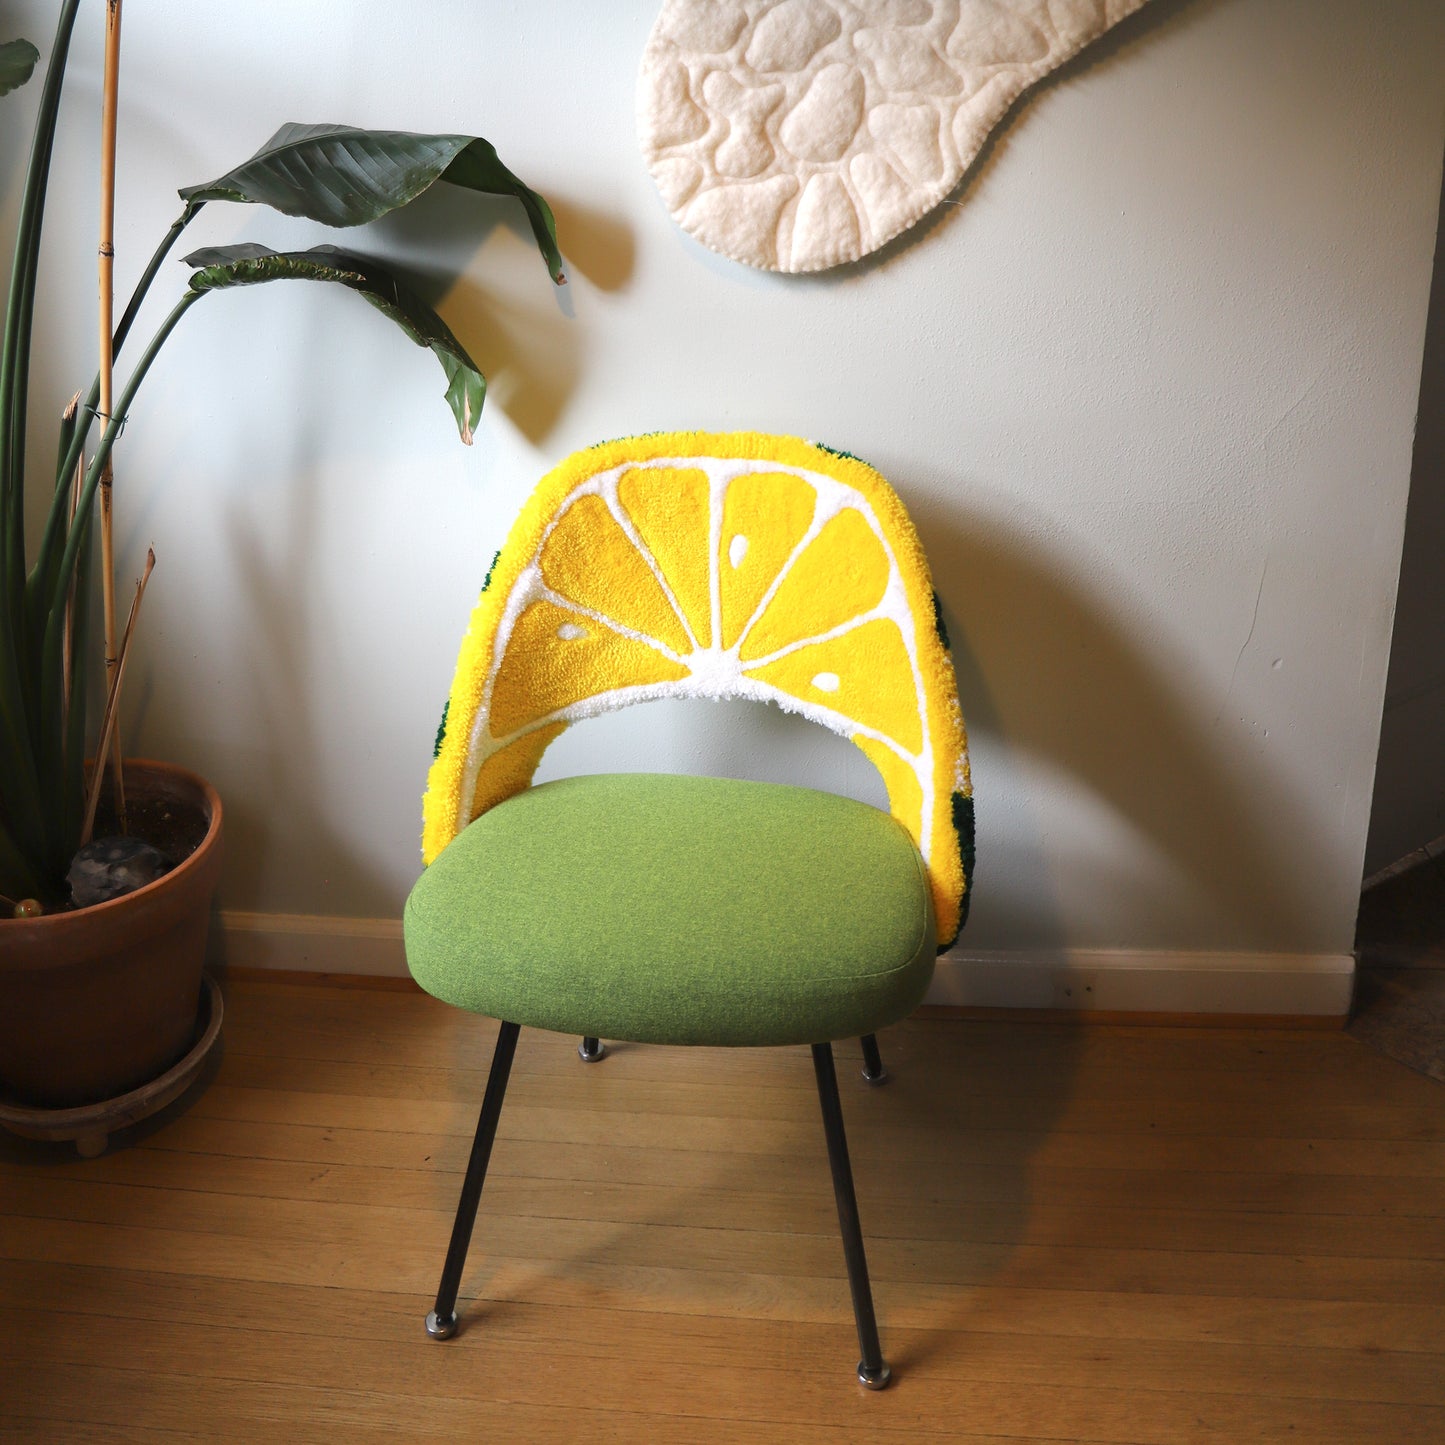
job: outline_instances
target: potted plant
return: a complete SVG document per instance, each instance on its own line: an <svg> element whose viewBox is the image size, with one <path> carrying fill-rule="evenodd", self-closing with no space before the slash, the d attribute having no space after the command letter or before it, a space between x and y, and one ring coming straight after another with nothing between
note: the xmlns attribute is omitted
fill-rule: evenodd
<svg viewBox="0 0 1445 1445"><path fill-rule="evenodd" d="M108 277L120 2L107 0L107 55L102 154L100 367L94 382L63 411L53 470L26 467L26 420L42 224L66 60L81 0L61 0L55 44L44 77L21 205L0 353L0 1105L80 1107L132 1090L169 1068L190 1045L196 1026L209 899L219 870L220 806L212 788L196 776L156 764L129 768L129 809L113 734L128 644L149 572L140 581L123 631L114 606L109 538L110 455L147 372L187 312L214 291L286 279L332 282L357 291L442 364L448 404L467 443L486 391L481 372L438 315L382 263L328 246L284 254L246 243L198 251L184 258L193 271L175 306L113 388L112 368L165 261L202 208L213 201L259 204L335 227L358 225L406 205L438 181L520 200L554 282L564 282L550 208L477 136L365 131L341 125L285 125L250 158L214 181L181 189L182 211L149 260L118 322L111 324ZM114 812L132 835L155 825L172 832L121 848L159 876L119 898L90 904L71 887L75 858L90 839L107 771L116 777ZM105 696L88 709L88 613L98 571L106 621ZM40 58L33 44L0 42L0 96L26 83ZM26 493L46 501L38 537L26 538Z"/></svg>

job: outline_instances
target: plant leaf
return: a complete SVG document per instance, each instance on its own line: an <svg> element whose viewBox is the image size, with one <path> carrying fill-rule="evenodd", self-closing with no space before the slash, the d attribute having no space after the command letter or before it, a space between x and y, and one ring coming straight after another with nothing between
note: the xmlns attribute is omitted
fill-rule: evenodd
<svg viewBox="0 0 1445 1445"><path fill-rule="evenodd" d="M398 325L414 342L431 350L442 366L448 381L446 399L455 417L463 443L472 443L472 427L483 406L486 384L481 372L441 318L418 296L380 264L327 245L300 252L277 253L263 246L244 242L237 245L199 250L184 258L184 263L198 268L190 278L190 289L199 293L286 279L335 282L353 289Z"/></svg>
<svg viewBox="0 0 1445 1445"><path fill-rule="evenodd" d="M4 819L0 817L0 893L10 900L36 896L41 890L39 878L25 852L11 836L6 827ZM9 917L9 912L0 904L0 918Z"/></svg>
<svg viewBox="0 0 1445 1445"><path fill-rule="evenodd" d="M33 44L22 39L0 43L0 97L20 87L29 79L39 58L39 52Z"/></svg>
<svg viewBox="0 0 1445 1445"><path fill-rule="evenodd" d="M365 130L343 125L286 123L251 158L212 182L184 188L179 192L189 209L214 199L263 205L337 227L367 223L411 202L439 179L484 193L515 196L523 203L536 241L555 283L565 282L550 206L501 163L492 144L479 137Z"/></svg>
<svg viewBox="0 0 1445 1445"><path fill-rule="evenodd" d="M444 181L488 194L514 195L521 201L528 218L536 244L547 263L552 280L559 286L567 282L556 240L555 220L550 206L544 197L527 186L501 162L494 147L484 139L474 138L457 156L441 177Z"/></svg>

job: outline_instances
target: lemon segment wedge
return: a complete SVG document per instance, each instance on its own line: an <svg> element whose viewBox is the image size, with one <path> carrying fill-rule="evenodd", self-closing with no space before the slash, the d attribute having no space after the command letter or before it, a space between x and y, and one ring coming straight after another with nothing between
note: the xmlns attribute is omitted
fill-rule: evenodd
<svg viewBox="0 0 1445 1445"><path fill-rule="evenodd" d="M670 598L642 555L632 547L622 527L600 496L583 496L562 515L541 548L541 578L558 598L575 604L660 643L675 652L691 651L691 641ZM601 546L614 564L604 570L588 566L588 559L594 548Z"/></svg>
<svg viewBox="0 0 1445 1445"><path fill-rule="evenodd" d="M724 495L718 567L723 647L732 649L757 611L812 523L817 501L816 489L797 475L775 472L748 472L731 480ZM760 515L767 515L768 525L760 529L754 525Z"/></svg>
<svg viewBox="0 0 1445 1445"><path fill-rule="evenodd" d="M695 644L706 647L711 643L709 570L707 563L711 508L707 475L698 468L637 468L622 475L618 484L618 498L680 608Z"/></svg>
<svg viewBox="0 0 1445 1445"><path fill-rule="evenodd" d="M490 720L499 738L508 738L524 727L544 721L578 703L602 694L687 678L688 670L650 644L582 614L541 599L529 605L518 620L496 670Z"/></svg>
<svg viewBox="0 0 1445 1445"><path fill-rule="evenodd" d="M845 507L831 516L785 571L767 607L742 642L740 655L745 662L755 660L798 640L822 637L836 628L876 608L882 600L892 572L889 556L863 514L855 507Z"/></svg>
<svg viewBox="0 0 1445 1445"><path fill-rule="evenodd" d="M848 724L859 725L895 742L906 754L922 753L924 719L919 708L915 678L902 633L892 618L875 618L834 636L789 650L776 660L747 668L746 675L837 715L835 730L853 733Z"/></svg>

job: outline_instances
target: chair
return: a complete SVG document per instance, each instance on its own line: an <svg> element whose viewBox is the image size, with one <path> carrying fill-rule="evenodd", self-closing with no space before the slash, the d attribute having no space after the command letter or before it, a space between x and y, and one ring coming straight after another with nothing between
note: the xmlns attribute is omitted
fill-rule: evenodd
<svg viewBox="0 0 1445 1445"><path fill-rule="evenodd" d="M831 1050L833 1039L863 1038L866 1076L883 1076L875 1034L913 1011L963 920L972 861L972 807L964 732L942 623L919 541L900 502L879 474L853 457L788 437L660 433L603 444L570 457L539 483L491 568L464 639L423 805L425 870L405 906L408 967L427 992L502 1022L429 1331L445 1339L457 1330L456 1298L520 1026L581 1035L583 1059L601 1058L603 1039L718 1046L811 1045L861 1353L858 1380L877 1390L891 1379L879 1342ZM533 787L530 780L546 747L570 722L643 700L674 697L766 699L851 738L882 773L892 814L814 789L716 778L637 774L570 777Z"/></svg>

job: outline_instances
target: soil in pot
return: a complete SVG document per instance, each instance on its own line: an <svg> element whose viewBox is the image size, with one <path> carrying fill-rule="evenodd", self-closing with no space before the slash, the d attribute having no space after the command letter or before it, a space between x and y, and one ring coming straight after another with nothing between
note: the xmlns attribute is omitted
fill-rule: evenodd
<svg viewBox="0 0 1445 1445"><path fill-rule="evenodd" d="M205 811L182 800L143 795L128 804L124 820L118 816L112 798L111 805L98 812L94 837L73 857L67 875L71 893L68 908L89 907L134 892L168 873L191 855L203 840L209 823Z"/></svg>
<svg viewBox="0 0 1445 1445"><path fill-rule="evenodd" d="M192 800L183 797L142 795L127 797L127 827L122 831L111 797L105 797L98 808L94 836L101 837L125 834L138 838L156 848L167 857L173 867L182 863L193 854L205 838L209 825L209 812Z"/></svg>

